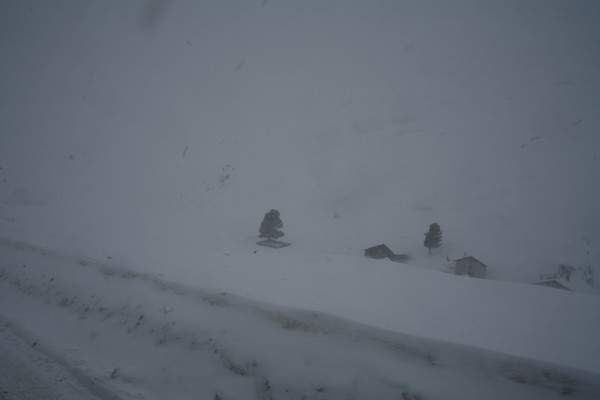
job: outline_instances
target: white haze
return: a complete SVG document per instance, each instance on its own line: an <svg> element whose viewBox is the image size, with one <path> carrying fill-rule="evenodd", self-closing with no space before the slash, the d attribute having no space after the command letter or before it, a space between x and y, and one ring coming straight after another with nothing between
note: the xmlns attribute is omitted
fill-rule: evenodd
<svg viewBox="0 0 600 400"><path fill-rule="evenodd" d="M241 1L237 2L5 1L0 5L0 102L0 197L3 201L1 228L4 235L100 257L109 254L138 267L158 268L166 263L196 263L198 244L221 250L255 235L262 215L271 208L279 208L290 240L312 252L355 252L380 241L421 256L422 233L430 222L439 222L446 233L444 255L476 254L495 266L495 278L528 281L564 262L578 266L598 264L599 144L600 34L596 24L600 8L595 2L499 1L424 2L420 1ZM45 206L14 206L15 194Z"/></svg>
<svg viewBox="0 0 600 400"><path fill-rule="evenodd" d="M416 265L442 270L445 260L472 253L490 265L490 279L530 282L564 262L576 266L599 266L600 142L598 134L600 97L600 6L595 1L271 1L206 1L3 1L0 5L0 193L1 235L153 272L199 274L208 254L223 254L242 243L250 255L262 215L271 208L280 209L291 253L359 255L369 245L385 242L396 251L410 253ZM434 221L445 231L443 246L430 258L422 244L424 230Z"/></svg>
<svg viewBox="0 0 600 400"><path fill-rule="evenodd" d="M28 351L53 355L63 367L127 398L267 398L268 391L276 398L397 398L407 388L428 398L559 398L564 385L577 384L572 399L596 399L600 326L595 314L600 297L526 285L566 264L600 273L600 134L600 4L596 1L251 0L228 1L0 0L0 307L2 352L23 361ZM278 250L256 247L259 224L271 207L280 210L289 247ZM451 276L453 259L471 254L488 264L488 280ZM405 264L363 258L363 248L381 243L412 258ZM427 255L422 233L435 221L444 229L442 247ZM21 364L33 375L47 373L46 365ZM1 382L3 393L14 397L17 388ZM599 288L584 284L576 289L597 295Z"/></svg>

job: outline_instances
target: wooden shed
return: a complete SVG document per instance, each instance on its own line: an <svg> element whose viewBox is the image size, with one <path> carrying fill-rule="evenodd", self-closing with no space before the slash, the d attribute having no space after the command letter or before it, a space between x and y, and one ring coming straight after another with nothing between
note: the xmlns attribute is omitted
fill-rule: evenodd
<svg viewBox="0 0 600 400"><path fill-rule="evenodd" d="M533 283L535 285L548 287L565 290L570 291L572 290L567 282L561 279L549 279L545 280Z"/></svg>
<svg viewBox="0 0 600 400"><path fill-rule="evenodd" d="M378 259L389 258L394 257L395 254L384 244L380 244L380 245L375 246L365 249L364 252L365 256L368 257Z"/></svg>
<svg viewBox="0 0 600 400"><path fill-rule="evenodd" d="M392 261L399 262L401 263L407 261L410 257L405 254L396 254L391 251L384 243L379 245L375 246L365 249L364 252L365 256L368 257L378 259L382 259L386 258Z"/></svg>
<svg viewBox="0 0 600 400"><path fill-rule="evenodd" d="M468 256L455 260L456 267L455 270L455 275L466 275L477 278L484 278L486 274L486 270L487 266L483 263L472 256Z"/></svg>

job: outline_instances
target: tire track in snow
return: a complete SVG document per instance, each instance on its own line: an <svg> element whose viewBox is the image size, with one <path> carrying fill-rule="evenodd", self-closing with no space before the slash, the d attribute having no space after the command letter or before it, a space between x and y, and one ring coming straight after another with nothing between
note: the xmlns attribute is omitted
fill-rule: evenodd
<svg viewBox="0 0 600 400"><path fill-rule="evenodd" d="M0 315L0 400L37 400L41 399L50 400L119 400L120 397L77 369L70 367L64 359L54 354L45 348L23 331L17 328Z"/></svg>

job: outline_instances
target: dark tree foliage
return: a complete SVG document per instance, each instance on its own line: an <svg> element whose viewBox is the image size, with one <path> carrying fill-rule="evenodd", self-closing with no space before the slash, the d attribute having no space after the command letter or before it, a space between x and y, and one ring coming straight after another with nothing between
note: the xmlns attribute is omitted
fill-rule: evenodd
<svg viewBox="0 0 600 400"><path fill-rule="evenodd" d="M425 235L424 246L428 248L430 255L432 248L437 248L441 246L441 241L443 232L440 227L438 223L433 223L429 225L429 231L423 234Z"/></svg>
<svg viewBox="0 0 600 400"><path fill-rule="evenodd" d="M280 237L284 236L284 232L277 230L283 227L283 223L280 218L280 214L278 210L272 209L267 213L266 213L259 229L260 235L258 236L271 239L276 239Z"/></svg>

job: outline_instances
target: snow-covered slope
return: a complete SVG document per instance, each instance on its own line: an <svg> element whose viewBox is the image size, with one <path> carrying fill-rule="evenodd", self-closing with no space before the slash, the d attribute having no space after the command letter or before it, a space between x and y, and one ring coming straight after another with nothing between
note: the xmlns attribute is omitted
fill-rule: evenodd
<svg viewBox="0 0 600 400"><path fill-rule="evenodd" d="M246 265L241 265L242 256L227 255L232 261L215 265L211 275L191 274L184 284L162 277L54 252L26 244L2 240L3 263L0 272L0 313L7 329L27 332L26 338L102 388L123 398L253 398L328 399L415 396L425 399L558 398L568 393L571 398L592 399L599 395L600 347L597 343L600 325L596 319L599 297L531 286L457 277L390 262L335 256L325 259L301 259L272 253L245 255Z"/></svg>

